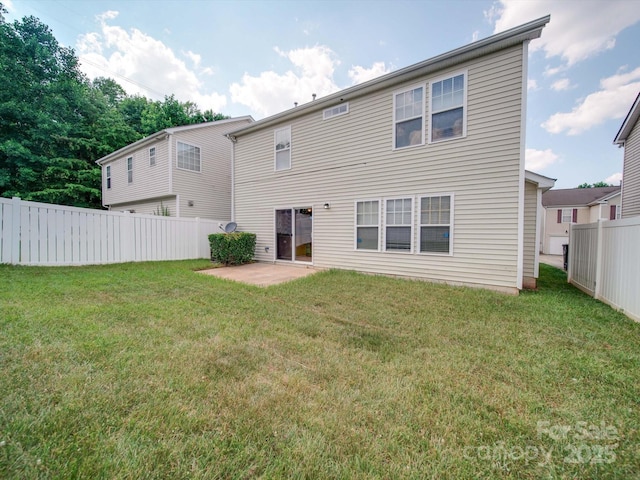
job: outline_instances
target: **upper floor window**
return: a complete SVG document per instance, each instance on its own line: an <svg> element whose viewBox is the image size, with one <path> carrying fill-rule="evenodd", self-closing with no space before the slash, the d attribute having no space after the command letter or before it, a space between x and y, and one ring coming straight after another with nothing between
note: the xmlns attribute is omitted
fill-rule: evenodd
<svg viewBox="0 0 640 480"><path fill-rule="evenodd" d="M149 147L149 165L152 166L156 164L156 149L155 147L151 147L150 149Z"/></svg>
<svg viewBox="0 0 640 480"><path fill-rule="evenodd" d="M109 165L107 165L105 171L106 169L106 188L109 189L111 188L111 166Z"/></svg>
<svg viewBox="0 0 640 480"><path fill-rule="evenodd" d="M394 148L398 149L410 146L424 144L424 124L423 120L424 112L424 88L421 86L394 94Z"/></svg>
<svg viewBox="0 0 640 480"><path fill-rule="evenodd" d="M558 209L557 219L557 223L577 223L577 209L565 208L563 209Z"/></svg>
<svg viewBox="0 0 640 480"><path fill-rule="evenodd" d="M466 135L466 73L461 73L454 76L441 79L431 83L431 99L430 103L431 117L430 141L434 142L444 140L461 137Z"/></svg>
<svg viewBox="0 0 640 480"><path fill-rule="evenodd" d="M379 224L380 220L379 211L379 200L361 201L356 202L356 249L371 250L379 250Z"/></svg>
<svg viewBox="0 0 640 480"><path fill-rule="evenodd" d="M451 195L444 196L422 197L420 201L420 252L437 253L445 253L447 254L451 252L451 218L452 208Z"/></svg>
<svg viewBox="0 0 640 480"><path fill-rule="evenodd" d="M349 112L349 106L348 102L331 108L325 109L323 112L323 119L325 120L341 115L343 115Z"/></svg>
<svg viewBox="0 0 640 480"><path fill-rule="evenodd" d="M177 168L200 172L201 170L201 161L200 148L189 144L178 141L177 144Z"/></svg>
<svg viewBox="0 0 640 480"><path fill-rule="evenodd" d="M412 198L386 199L385 246L385 251L404 251L411 252L412 226Z"/></svg>
<svg viewBox="0 0 640 480"><path fill-rule="evenodd" d="M274 131L275 164L275 171L283 170L291 169L291 130L290 126Z"/></svg>
<svg viewBox="0 0 640 480"><path fill-rule="evenodd" d="M128 183L132 183L133 179L133 157L128 157L127 160L127 175Z"/></svg>

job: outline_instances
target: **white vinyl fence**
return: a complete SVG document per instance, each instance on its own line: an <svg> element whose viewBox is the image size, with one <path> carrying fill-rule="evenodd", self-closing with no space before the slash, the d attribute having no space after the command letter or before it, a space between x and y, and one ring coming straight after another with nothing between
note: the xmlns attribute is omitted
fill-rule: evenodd
<svg viewBox="0 0 640 480"><path fill-rule="evenodd" d="M640 321L640 216L632 218L571 226L569 244L568 281L594 297L622 311L633 320Z"/></svg>
<svg viewBox="0 0 640 480"><path fill-rule="evenodd" d="M8 199L0 198L0 263L28 265L86 265L138 261L210 258L208 234L220 232L219 224L225 221L145 215L88 209L24 201L18 198Z"/></svg>

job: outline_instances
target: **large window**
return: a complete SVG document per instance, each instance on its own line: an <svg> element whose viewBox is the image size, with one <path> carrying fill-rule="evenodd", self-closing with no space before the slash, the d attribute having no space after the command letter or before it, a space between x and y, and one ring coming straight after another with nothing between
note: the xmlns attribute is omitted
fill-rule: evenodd
<svg viewBox="0 0 640 480"><path fill-rule="evenodd" d="M109 189L111 188L111 166L109 165L107 166L106 167L106 188Z"/></svg>
<svg viewBox="0 0 640 480"><path fill-rule="evenodd" d="M132 183L133 179L133 157L128 157L127 160L127 177L128 183Z"/></svg>
<svg viewBox="0 0 640 480"><path fill-rule="evenodd" d="M420 201L420 252L449 254L451 251L451 221L452 205L451 196L444 196L422 197Z"/></svg>
<svg viewBox="0 0 640 480"><path fill-rule="evenodd" d="M200 148L189 144L177 141L177 168L198 172L201 172L201 163Z"/></svg>
<svg viewBox="0 0 640 480"><path fill-rule="evenodd" d="M423 121L424 109L424 88L421 86L415 88L394 94L394 148L398 149L415 145L420 145L424 143L424 125Z"/></svg>
<svg viewBox="0 0 640 480"><path fill-rule="evenodd" d="M286 170L291 168L291 127L285 127L274 132L275 156L275 171Z"/></svg>
<svg viewBox="0 0 640 480"><path fill-rule="evenodd" d="M404 251L411 252L412 226L412 198L400 198L398 199L390 199L386 200L385 244L385 251Z"/></svg>
<svg viewBox="0 0 640 480"><path fill-rule="evenodd" d="M371 201L360 201L356 202L356 239L355 248L363 250L379 250L379 224L380 220L379 209L379 200L373 200Z"/></svg>
<svg viewBox="0 0 640 480"><path fill-rule="evenodd" d="M155 147L151 147L150 149L149 147L149 164L150 166L154 166L156 163L156 149Z"/></svg>
<svg viewBox="0 0 640 480"><path fill-rule="evenodd" d="M464 72L459 74L439 80L431 83L431 99L430 103L431 117L431 141L434 142L465 136L466 132L466 76Z"/></svg>

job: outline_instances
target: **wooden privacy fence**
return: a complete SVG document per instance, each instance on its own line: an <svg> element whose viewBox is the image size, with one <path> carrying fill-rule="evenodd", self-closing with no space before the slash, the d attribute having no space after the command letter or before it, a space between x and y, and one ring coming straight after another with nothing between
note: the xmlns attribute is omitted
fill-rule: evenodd
<svg viewBox="0 0 640 480"><path fill-rule="evenodd" d="M158 260L178 260L210 257L208 234L220 231L219 225L225 221L145 215L88 209L24 201L15 197L11 199L0 198L0 263L28 265L83 265Z"/></svg>
<svg viewBox="0 0 640 480"><path fill-rule="evenodd" d="M634 320L640 321L640 216L632 218L571 226L569 244L568 281L587 293L621 311Z"/></svg>

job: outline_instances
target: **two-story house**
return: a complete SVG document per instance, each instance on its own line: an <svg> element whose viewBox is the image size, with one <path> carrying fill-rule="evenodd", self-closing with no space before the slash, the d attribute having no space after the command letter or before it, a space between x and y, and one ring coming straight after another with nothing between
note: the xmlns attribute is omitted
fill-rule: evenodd
<svg viewBox="0 0 640 480"><path fill-rule="evenodd" d="M534 286L537 275L541 192L553 186L554 180L524 170L528 42L539 37L550 17L545 17L234 130L228 135L234 144L234 219L241 230L257 233L257 256L258 261L296 263L491 288L514 293L524 286Z"/></svg>
<svg viewBox="0 0 640 480"><path fill-rule="evenodd" d="M634 102L613 142L624 149L623 172L622 197L622 218L627 218L640 215L640 127L637 122L640 117L640 92Z"/></svg>
<svg viewBox="0 0 640 480"><path fill-rule="evenodd" d="M197 217L224 220L231 219L231 169L232 147L225 136L229 132L254 121L250 116L164 129L97 160L102 169L102 204L111 210L128 211L145 214L161 214L179 217Z"/></svg>

